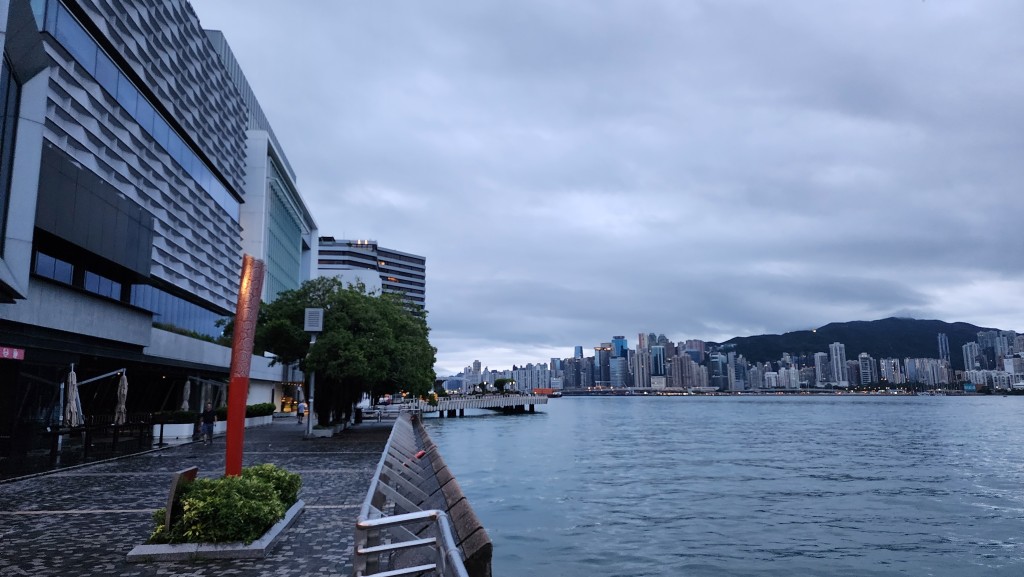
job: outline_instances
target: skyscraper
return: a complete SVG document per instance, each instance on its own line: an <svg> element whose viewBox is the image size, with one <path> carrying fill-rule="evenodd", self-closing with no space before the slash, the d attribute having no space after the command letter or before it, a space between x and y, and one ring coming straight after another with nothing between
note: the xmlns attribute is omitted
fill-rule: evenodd
<svg viewBox="0 0 1024 577"><path fill-rule="evenodd" d="M613 348L612 355L614 357L625 357L628 346L626 338L623 336L613 336L611 343Z"/></svg>
<svg viewBox="0 0 1024 577"><path fill-rule="evenodd" d="M835 342L829 345L830 357L830 362L832 371L831 382L840 387L846 387L850 384L847 378L847 362L844 343Z"/></svg>
<svg viewBox="0 0 1024 577"><path fill-rule="evenodd" d="M862 385L879 382L877 366L874 360L868 353L864 352L858 356L859 370L859 383Z"/></svg>
<svg viewBox="0 0 1024 577"><path fill-rule="evenodd" d="M611 375L610 362L612 350L612 343L603 343L599 346L595 347L594 366L595 386L603 387L607 387L611 386Z"/></svg>
<svg viewBox="0 0 1024 577"><path fill-rule="evenodd" d="M815 382L816 386L823 386L830 380L830 367L828 354L823 352L814 353L815 373Z"/></svg>
<svg viewBox="0 0 1024 577"><path fill-rule="evenodd" d="M950 361L950 357L949 344L947 336L945 333L938 333L938 339L939 359L948 362Z"/></svg>
<svg viewBox="0 0 1024 577"><path fill-rule="evenodd" d="M965 370L968 371L975 370L976 368L978 358L981 354L981 348L978 342L967 342L962 347L962 351Z"/></svg>
<svg viewBox="0 0 1024 577"><path fill-rule="evenodd" d="M649 336L641 332L638 336L638 343L635 358L635 387L648 388L651 386L651 368L649 344Z"/></svg>

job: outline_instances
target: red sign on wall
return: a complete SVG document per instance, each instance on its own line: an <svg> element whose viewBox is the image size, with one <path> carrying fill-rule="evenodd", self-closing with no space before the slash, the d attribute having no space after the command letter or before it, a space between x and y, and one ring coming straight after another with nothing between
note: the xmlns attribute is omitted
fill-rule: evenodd
<svg viewBox="0 0 1024 577"><path fill-rule="evenodd" d="M25 352L24 349L22 349L5 346L0 345L0 359L23 360Z"/></svg>

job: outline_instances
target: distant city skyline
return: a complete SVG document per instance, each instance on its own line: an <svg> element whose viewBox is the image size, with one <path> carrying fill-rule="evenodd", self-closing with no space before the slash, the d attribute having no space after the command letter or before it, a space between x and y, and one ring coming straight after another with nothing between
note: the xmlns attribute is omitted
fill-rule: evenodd
<svg viewBox="0 0 1024 577"><path fill-rule="evenodd" d="M478 360L445 380L445 387L470 392L480 384L492 384L499 378L513 379L517 390L537 388L571 391L575 389L613 390L617 389L713 391L740 392L746 391L820 389L843 390L882 383L891 386L918 385L927 388L957 388L965 383L997 390L1024 388L1024 335L1011 330L979 330L975 340L962 345L964 370L955 370L950 362L949 339L947 333L937 332L933 357L875 358L867 352L861 352L850 360L844 342L835 341L827 345L828 352L793 354L784 351L779 359L746 359L732 344L708 343L693 339L673 343L664 334L638 333L636 349L630 349L625 336L614 336L611 340L594 347L592 356L580 357L581 346L575 346L573 357L551 358L549 362L528 363L504 370L492 369Z"/></svg>

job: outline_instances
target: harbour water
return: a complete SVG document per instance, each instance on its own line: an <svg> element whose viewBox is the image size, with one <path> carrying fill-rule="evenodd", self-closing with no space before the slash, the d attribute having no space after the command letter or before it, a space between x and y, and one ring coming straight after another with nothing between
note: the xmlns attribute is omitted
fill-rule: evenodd
<svg viewBox="0 0 1024 577"><path fill-rule="evenodd" d="M494 541L494 575L629 576L919 576L1024 576L1024 397L657 397L567 398L554 400L531 415L480 414L470 419L427 419L428 429Z"/></svg>

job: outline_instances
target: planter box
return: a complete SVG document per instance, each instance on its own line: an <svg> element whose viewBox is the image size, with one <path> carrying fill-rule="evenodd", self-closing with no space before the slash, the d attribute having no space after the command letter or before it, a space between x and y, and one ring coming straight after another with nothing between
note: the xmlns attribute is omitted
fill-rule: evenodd
<svg viewBox="0 0 1024 577"><path fill-rule="evenodd" d="M163 424L163 439L165 443L172 442L184 442L191 441L196 431L196 426L193 422L183 424ZM153 438L154 442L158 442L160 438L160 433L161 425L153 425Z"/></svg>
<svg viewBox="0 0 1024 577"><path fill-rule="evenodd" d="M326 428L313 428L309 429L309 437L334 437L334 426Z"/></svg>
<svg viewBox="0 0 1024 577"><path fill-rule="evenodd" d="M245 418L245 427L249 428L268 425L272 424L273 417L272 415L256 417Z"/></svg>
<svg viewBox="0 0 1024 577"><path fill-rule="evenodd" d="M127 556L128 562L173 561L203 559L223 559L264 558L279 540L285 530L293 524L304 509L304 501L299 500L286 512L284 517L274 525L259 539L248 545L241 543L146 545L135 546Z"/></svg>
<svg viewBox="0 0 1024 577"><path fill-rule="evenodd" d="M167 424L163 425L164 429L163 437L165 443L180 443L193 440L193 436L199 432L195 423L186 423L184 424ZM268 425L272 424L273 416L262 416L260 417L245 418L245 428L249 428ZM214 424L214 435L226 434L227 425L226 421L219 421ZM158 441L160 436L160 425L153 425L153 437L154 441Z"/></svg>

